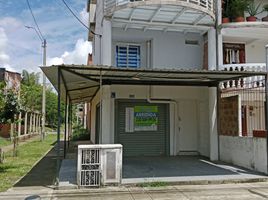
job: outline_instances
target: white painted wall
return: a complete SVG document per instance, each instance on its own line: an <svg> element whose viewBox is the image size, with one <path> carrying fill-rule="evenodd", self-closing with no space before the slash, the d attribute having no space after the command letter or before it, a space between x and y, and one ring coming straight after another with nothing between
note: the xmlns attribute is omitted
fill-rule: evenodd
<svg viewBox="0 0 268 200"><path fill-rule="evenodd" d="M220 160L236 165L250 169L265 173L267 173L267 155L266 140L265 138L243 137L221 136L220 137Z"/></svg>
<svg viewBox="0 0 268 200"><path fill-rule="evenodd" d="M172 99L177 102L178 105L180 101L192 101L196 102L197 112L197 116L196 116L198 120L197 124L198 134L197 149L200 154L205 156L209 156L209 139L208 116L208 88L202 87L192 87L152 86L152 98L167 99ZM115 115L114 104L115 99L111 99L111 93L114 92L117 99L141 99L146 100L148 96L148 86L139 86L114 85L110 86L104 86L103 91L102 100L103 98L102 107L103 112L102 117L103 122L102 129L102 143L114 143L114 119ZM177 154L176 144L179 144L179 126L183 126L182 125L179 119L179 106L171 102L170 107L170 152L172 156ZM91 118L92 116L91 131L92 139L95 138L95 124L96 106L99 102L99 92L92 102L92 109ZM187 126L191 126L191 121L184 122Z"/></svg>
<svg viewBox="0 0 268 200"><path fill-rule="evenodd" d="M265 45L268 43L261 41L256 41L245 45L246 57L246 62L249 63L264 63L266 62L265 57L266 59L265 50Z"/></svg>
<svg viewBox="0 0 268 200"><path fill-rule="evenodd" d="M143 31L130 29L126 31L117 28L113 28L112 32L113 48L113 53L112 64L115 65L115 47L116 43L139 43L142 45L141 50L141 61L142 67L146 67L146 58L147 52L146 45L146 41L152 41L151 50L152 62L152 66L156 68L172 68L201 69L203 65L203 37L199 34L187 33L189 34L177 33L173 32L153 31ZM189 45L185 44L185 40L197 40L199 43L199 45Z"/></svg>

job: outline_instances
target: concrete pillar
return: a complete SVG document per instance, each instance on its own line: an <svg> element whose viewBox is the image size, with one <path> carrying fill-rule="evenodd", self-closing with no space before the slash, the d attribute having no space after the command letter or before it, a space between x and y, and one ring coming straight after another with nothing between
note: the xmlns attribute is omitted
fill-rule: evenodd
<svg viewBox="0 0 268 200"><path fill-rule="evenodd" d="M101 40L102 56L102 64L105 65L111 66L112 64L112 26L111 21L104 19L103 22L103 32Z"/></svg>
<svg viewBox="0 0 268 200"><path fill-rule="evenodd" d="M22 114L20 111L19 115L19 119L17 120L19 120L18 127L18 137L22 136L21 135L21 124Z"/></svg>
<svg viewBox="0 0 268 200"><path fill-rule="evenodd" d="M38 125L38 131L40 135L41 133L41 117L43 116L39 115L39 116L38 120L39 118Z"/></svg>
<svg viewBox="0 0 268 200"><path fill-rule="evenodd" d="M30 117L29 130L29 134L32 134L32 117L33 119L32 113L30 113Z"/></svg>
<svg viewBox="0 0 268 200"><path fill-rule="evenodd" d="M219 159L218 148L218 138L217 117L217 88L209 88L209 124L210 144L210 160L214 161ZM208 32L208 69L211 70L216 70L217 68L217 60L216 55L217 57L216 44L216 30L215 28L211 28Z"/></svg>
<svg viewBox="0 0 268 200"><path fill-rule="evenodd" d="M36 113L34 113L33 116L33 132L36 133Z"/></svg>
<svg viewBox="0 0 268 200"><path fill-rule="evenodd" d="M103 86L102 102L101 109L102 114L101 117L101 128L100 139L101 137L100 143L105 144L110 144L114 142L114 136L112 131L111 130L111 101L110 90L110 86Z"/></svg>
<svg viewBox="0 0 268 200"><path fill-rule="evenodd" d="M24 123L24 135L28 134L27 130L28 120L28 114L29 113L25 112Z"/></svg>

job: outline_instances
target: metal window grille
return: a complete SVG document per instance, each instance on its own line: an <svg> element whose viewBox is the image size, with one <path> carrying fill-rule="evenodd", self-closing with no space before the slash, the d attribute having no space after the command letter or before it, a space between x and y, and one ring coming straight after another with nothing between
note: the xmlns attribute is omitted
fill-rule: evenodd
<svg viewBox="0 0 268 200"><path fill-rule="evenodd" d="M101 185L114 184L120 184L122 177L122 145L118 144L101 144L99 145L79 145L78 148L77 176L78 186L81 187L100 187Z"/></svg>
<svg viewBox="0 0 268 200"><path fill-rule="evenodd" d="M98 149L91 149L89 150L83 149L81 153L82 153L82 158L80 180L80 186L100 186L100 150Z"/></svg>

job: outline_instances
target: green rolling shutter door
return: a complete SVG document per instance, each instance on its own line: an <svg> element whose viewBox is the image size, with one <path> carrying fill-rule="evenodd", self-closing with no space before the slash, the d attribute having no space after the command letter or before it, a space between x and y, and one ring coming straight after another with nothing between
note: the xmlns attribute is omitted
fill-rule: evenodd
<svg viewBox="0 0 268 200"><path fill-rule="evenodd" d="M120 101L116 103L116 121L115 138L115 142L123 145L123 156L152 156L169 155L169 113L168 104L150 104L146 102L124 102ZM142 131L126 132L126 108L133 108L136 106L157 106L158 110L158 123L156 131Z"/></svg>

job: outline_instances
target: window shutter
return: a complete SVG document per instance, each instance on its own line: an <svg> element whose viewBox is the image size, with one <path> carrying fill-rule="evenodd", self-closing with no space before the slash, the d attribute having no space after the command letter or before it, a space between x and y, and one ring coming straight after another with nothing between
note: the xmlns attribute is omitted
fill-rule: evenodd
<svg viewBox="0 0 268 200"><path fill-rule="evenodd" d="M116 66L119 67L125 67L136 68L140 67L140 46L130 45L128 46L116 46Z"/></svg>

